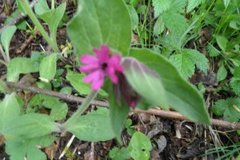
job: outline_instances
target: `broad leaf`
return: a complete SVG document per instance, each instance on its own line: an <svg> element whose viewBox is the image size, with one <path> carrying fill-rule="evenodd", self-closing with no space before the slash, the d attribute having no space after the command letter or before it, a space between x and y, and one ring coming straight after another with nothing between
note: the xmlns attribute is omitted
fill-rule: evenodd
<svg viewBox="0 0 240 160"><path fill-rule="evenodd" d="M73 45L76 50L75 52L76 54L91 53L93 48L98 48L101 44L106 44L120 52L124 55L127 55L131 39L131 22L127 8L122 0L106 0L102 1L98 0L79 0L78 10L75 16L69 24L67 30L70 38Z"/></svg>
<svg viewBox="0 0 240 160"><path fill-rule="evenodd" d="M7 79L8 81L12 81L14 82L18 81L20 73L21 74L25 74L29 73L38 72L39 69L37 65L35 65L35 64L30 58L18 57L13 59L9 62L9 63L7 67Z"/></svg>
<svg viewBox="0 0 240 160"><path fill-rule="evenodd" d="M29 113L31 114L26 114L12 120L12 124L7 126L5 130L5 137L8 139L10 139L18 137L27 138L31 138L40 137L48 134L57 130L55 123L51 120L51 119L49 116L41 114L33 113Z"/></svg>
<svg viewBox="0 0 240 160"><path fill-rule="evenodd" d="M81 140L94 142L103 141L109 140L115 137L115 135L112 130L110 120L109 114L109 110L105 108L98 108L98 110L97 111L93 111L90 113L86 115L80 116L79 117L76 121L72 121L72 123L68 123L66 127L66 130L72 133L78 138Z"/></svg>
<svg viewBox="0 0 240 160"><path fill-rule="evenodd" d="M77 73L70 71L68 71L66 78L74 88L74 90L75 88L77 92L78 91L80 95L87 95L91 92L91 88L90 84L88 84L84 82L83 83L83 78L87 75L83 74ZM98 92L99 96L103 97L107 97L107 93L104 90L100 89L99 94Z"/></svg>
<svg viewBox="0 0 240 160"><path fill-rule="evenodd" d="M1 42L5 51L6 54L9 55L9 48L10 42L13 36L16 31L17 27L16 29L16 26L10 26L5 29L4 30L1 35Z"/></svg>
<svg viewBox="0 0 240 160"><path fill-rule="evenodd" d="M9 154L11 159L14 160L23 160L24 158L25 157L30 160L46 160L47 158L45 154L40 150L39 146L44 147L46 147L53 143L53 142L56 138L52 136L43 136L45 137L41 137L33 139L19 139L15 141L6 141L6 153Z"/></svg>
<svg viewBox="0 0 240 160"><path fill-rule="evenodd" d="M129 153L131 157L135 160L149 160L150 156L150 152L152 149L152 145L150 140L147 136L140 132L135 132L130 141L128 148Z"/></svg>
<svg viewBox="0 0 240 160"><path fill-rule="evenodd" d="M123 63L122 63L124 67L124 75L126 76L127 80L135 91L140 95L146 99L151 104L160 106L164 108L168 107L168 104L166 96L164 87L161 81L161 78L158 73L153 70L152 70L145 65L134 58L124 58Z"/></svg>
<svg viewBox="0 0 240 160"><path fill-rule="evenodd" d="M217 72L217 81L220 81L224 80L227 76L227 71L224 65L221 65Z"/></svg>
<svg viewBox="0 0 240 160"><path fill-rule="evenodd" d="M15 94L10 94L12 95L6 95L4 99L0 104L0 134L4 134L5 129L10 125L11 125L11 120L12 120L20 115L20 106L18 102Z"/></svg>
<svg viewBox="0 0 240 160"><path fill-rule="evenodd" d="M39 69L40 73L40 79L47 81L49 81L53 79L56 73L57 63L56 65L57 61L57 54L55 53L43 58L41 61Z"/></svg>
<svg viewBox="0 0 240 160"><path fill-rule="evenodd" d="M161 56L150 50L144 49L132 49L130 53L130 55L136 58L147 66L156 71L160 75L161 81L165 89L165 93L169 103L172 108L173 108L187 117L191 120L196 122L205 123L209 124L209 117L203 100L201 96L193 86L183 79L182 79L180 75L177 71L175 67L170 64L166 59Z"/></svg>

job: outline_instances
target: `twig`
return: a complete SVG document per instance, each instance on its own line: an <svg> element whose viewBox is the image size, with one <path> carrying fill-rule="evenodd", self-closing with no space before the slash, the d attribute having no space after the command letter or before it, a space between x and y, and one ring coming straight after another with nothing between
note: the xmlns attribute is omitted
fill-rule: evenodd
<svg viewBox="0 0 240 160"><path fill-rule="evenodd" d="M57 92L49 90L39 88L30 86L30 87L17 83L10 82L6 82L6 84L9 88L13 88L17 89L30 91L34 93L44 94L47 95L57 97L61 99L65 100L69 102L74 102L81 103L86 99L84 98L75 96L66 94L64 94ZM107 102L96 100L94 100L90 103L94 105L101 106L105 107L109 105Z"/></svg>
<svg viewBox="0 0 240 160"><path fill-rule="evenodd" d="M81 103L83 102L85 98L78 97L71 95L64 94L56 92L50 90L42 89L35 87L28 87L21 84L17 84L12 82L6 82L6 84L9 88L13 88L18 89L30 91L34 93L38 93L56 97L70 102L74 102ZM189 120L178 112L159 110L161 109L156 109L142 110L136 109L132 112L139 113L144 113L156 115L166 118L172 119L183 120ZM218 126L223 128L235 130L239 130L240 128L240 123L238 122L233 122L233 123L226 121L215 119L211 119L211 124L215 126ZM109 106L108 102L101 101L97 100L93 100L91 104L105 107Z"/></svg>
<svg viewBox="0 0 240 160"><path fill-rule="evenodd" d="M25 50L34 38L35 35L30 35L25 41L16 51L17 54L19 54Z"/></svg>

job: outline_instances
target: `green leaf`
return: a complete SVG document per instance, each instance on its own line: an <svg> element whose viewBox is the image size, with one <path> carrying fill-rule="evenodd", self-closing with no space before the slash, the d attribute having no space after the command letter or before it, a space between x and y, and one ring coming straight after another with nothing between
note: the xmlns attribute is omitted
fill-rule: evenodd
<svg viewBox="0 0 240 160"><path fill-rule="evenodd" d="M235 93L236 95L240 96L240 66L239 66L235 68L233 73L233 77L230 82L230 85L232 89Z"/></svg>
<svg viewBox="0 0 240 160"><path fill-rule="evenodd" d="M41 19L45 21L48 25L50 30L51 38L56 38L57 29L62 19L65 12L66 7L66 3L63 3L56 8L54 9L49 9L49 8L46 1L44 0L42 0L37 3L39 4L35 6L35 11L39 16Z"/></svg>
<svg viewBox="0 0 240 160"><path fill-rule="evenodd" d="M127 104L123 102L124 103L118 102L118 101L117 97L114 92L113 86L110 83L108 94L109 93L110 116L111 124L111 125L116 138L117 138L120 143L121 139L121 134L124 127L124 125L128 116L129 110L129 108Z"/></svg>
<svg viewBox="0 0 240 160"><path fill-rule="evenodd" d="M18 81L20 73L21 74L25 74L29 73L38 72L39 69L35 64L30 58L21 57L17 57L17 58L12 59L9 63L7 67L7 79L8 81L12 81L14 82Z"/></svg>
<svg viewBox="0 0 240 160"><path fill-rule="evenodd" d="M240 99L238 98L229 98L227 99L222 99L217 101L212 108L212 112L216 115L221 116L223 115L224 120L226 120L232 122L236 122L240 120Z"/></svg>
<svg viewBox="0 0 240 160"><path fill-rule="evenodd" d="M151 104L160 106L164 108L168 107L168 102L166 96L164 87L161 81L161 77L158 74L158 73L153 70L152 70L145 65L141 63L134 58L124 58L123 63L122 63L124 67L124 75L126 76L127 80L135 91L140 95L146 99Z"/></svg>
<svg viewBox="0 0 240 160"><path fill-rule="evenodd" d="M131 38L131 22L127 8L122 0L79 0L78 10L77 13L69 24L67 28L68 34L75 49L75 54L92 53L92 48L99 48L99 45L106 44L120 52L124 55L128 54Z"/></svg>
<svg viewBox="0 0 240 160"><path fill-rule="evenodd" d="M167 10L171 7L171 3L174 1L170 0L152 0L152 4L154 8L154 15L155 19L157 17L162 13Z"/></svg>
<svg viewBox="0 0 240 160"><path fill-rule="evenodd" d="M165 89L166 96L171 107L178 111L191 120L196 122L209 124L210 120L209 121L209 116L207 112L206 107L203 100L201 96L194 87L185 80L181 78L181 77L176 68L170 64L167 60L160 55L150 50L144 49L132 49L130 53L130 55L136 58L147 66L153 70L155 70L160 76L163 85Z"/></svg>
<svg viewBox="0 0 240 160"><path fill-rule="evenodd" d="M45 154L39 149L39 146L44 147L46 147L53 143L53 142L56 138L52 136L43 136L45 137L40 137L33 139L19 139L15 141L8 141L8 140L5 142L6 146L6 153L10 155L10 159L15 160L23 160L24 158L25 157L30 160L46 160L47 158Z"/></svg>
<svg viewBox="0 0 240 160"><path fill-rule="evenodd" d="M11 40L13 36L16 31L17 27L16 29L16 26L10 26L5 29L4 30L1 34L1 42L5 51L6 55L9 55L9 48Z"/></svg>
<svg viewBox="0 0 240 160"><path fill-rule="evenodd" d="M88 84L84 82L83 83L83 78L87 75L83 74L77 73L70 71L68 71L66 77L66 78L74 88L75 89L79 92L80 95L87 95L91 92L91 88L90 84ZM103 90L101 88L98 94L102 97L107 97L107 93Z"/></svg>
<svg viewBox="0 0 240 160"><path fill-rule="evenodd" d="M158 35L162 33L164 30L164 23L161 17L158 17L158 18L154 25L154 29L153 33L154 35Z"/></svg>
<svg viewBox="0 0 240 160"><path fill-rule="evenodd" d="M12 120L20 115L20 106L18 102L15 94L10 94L12 95L6 95L4 99L0 104L0 134L4 134L5 129L10 125Z"/></svg>
<svg viewBox="0 0 240 160"><path fill-rule="evenodd" d="M178 36L182 36L183 33L187 30L188 26L187 22L185 18L185 17L180 14L175 12L176 11L166 11L168 12L164 12L161 17L162 17L162 19L166 27L170 30L170 34L171 34L175 35L174 34Z"/></svg>
<svg viewBox="0 0 240 160"><path fill-rule="evenodd" d="M105 108L98 108L98 110L94 111L91 112L86 115L80 116L79 117L77 120L71 123L67 124L66 129L68 131L72 133L78 138L81 140L95 142L102 141L106 141L111 139L115 137L115 135L112 130L110 120L109 114L109 110Z"/></svg>
<svg viewBox="0 0 240 160"><path fill-rule="evenodd" d="M53 53L55 54L48 55L48 56L43 58L41 61L39 69L40 75L40 79L43 80L49 81L53 79L55 77L57 65L57 53Z"/></svg>
<svg viewBox="0 0 240 160"><path fill-rule="evenodd" d="M203 0L188 0L187 11L188 12L190 12L194 9L199 5L205 1Z"/></svg>
<svg viewBox="0 0 240 160"><path fill-rule="evenodd" d="M218 35L217 34L216 39L217 43L221 50L225 52L226 50L228 41L226 37Z"/></svg>
<svg viewBox="0 0 240 160"><path fill-rule="evenodd" d="M217 80L218 82L224 80L227 76L227 71L224 65L221 65L217 72Z"/></svg>
<svg viewBox="0 0 240 160"><path fill-rule="evenodd" d="M109 155L109 156L111 159L112 160L126 160L130 159L130 156L128 152L127 148L120 148L114 147L114 148L110 150Z"/></svg>
<svg viewBox="0 0 240 160"><path fill-rule="evenodd" d="M58 98L48 96L40 94L36 94L31 100L28 105L28 110L26 111L30 112L36 110L36 108L44 106L46 108L51 109L50 116L52 120L61 120L65 119L68 111L68 107L66 103L64 103L60 102Z"/></svg>
<svg viewBox="0 0 240 160"><path fill-rule="evenodd" d="M29 113L16 118L12 120L12 124L7 126L5 130L5 135L6 139L13 139L17 137L27 138L31 138L40 137L48 134L57 130L55 123L51 120L51 119L49 116L41 114L33 113Z"/></svg>
<svg viewBox="0 0 240 160"><path fill-rule="evenodd" d="M135 132L130 141L128 148L129 153L131 157L135 160L149 160L150 158L150 152L152 149L151 141L150 140L147 136L140 132Z"/></svg>
<svg viewBox="0 0 240 160"><path fill-rule="evenodd" d="M210 42L207 46L207 50L209 54L210 57L216 57L220 55L220 51L215 48Z"/></svg>
<svg viewBox="0 0 240 160"><path fill-rule="evenodd" d="M195 70L195 65L202 71L205 73L207 73L208 69L208 59L202 54L196 50L188 49L184 49L183 48L182 53L173 55L170 58L170 60L176 67L183 76L184 78L188 78L192 76L194 74Z"/></svg>
<svg viewBox="0 0 240 160"><path fill-rule="evenodd" d="M132 30L133 30L137 29L139 21L138 15L134 7L129 5L128 6L128 10L130 15L131 21Z"/></svg>

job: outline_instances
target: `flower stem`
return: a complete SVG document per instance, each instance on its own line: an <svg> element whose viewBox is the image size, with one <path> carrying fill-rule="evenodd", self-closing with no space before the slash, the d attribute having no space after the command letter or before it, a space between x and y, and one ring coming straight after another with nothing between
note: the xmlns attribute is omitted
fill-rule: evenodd
<svg viewBox="0 0 240 160"><path fill-rule="evenodd" d="M96 91L92 91L86 98L85 100L73 115L63 124L63 128L65 128L66 129L68 125L75 121L89 106L92 100L96 97L98 92Z"/></svg>
<svg viewBox="0 0 240 160"><path fill-rule="evenodd" d="M20 0L21 3L25 11L32 21L33 23L42 35L44 38L54 51L55 52L59 52L58 46L57 46L56 42L55 42L50 38L48 34L43 27L39 21L36 16L33 12L28 2L26 1L28 0Z"/></svg>

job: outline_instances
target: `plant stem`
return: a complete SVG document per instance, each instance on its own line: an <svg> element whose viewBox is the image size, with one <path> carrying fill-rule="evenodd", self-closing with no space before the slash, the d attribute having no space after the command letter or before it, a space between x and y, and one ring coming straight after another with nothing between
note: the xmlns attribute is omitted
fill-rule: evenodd
<svg viewBox="0 0 240 160"><path fill-rule="evenodd" d="M39 31L50 46L54 51L55 52L59 52L59 50L57 44L55 43L54 42L49 36L48 34L43 27L39 21L36 16L33 12L29 4L26 0L21 0L22 3L21 3L25 11L32 21L33 23Z"/></svg>
<svg viewBox="0 0 240 160"><path fill-rule="evenodd" d="M75 121L75 119L76 121L78 117L88 108L91 103L91 102L96 96L98 92L96 91L92 91L86 98L85 100L73 115L63 124L63 128L65 128L66 129L68 125Z"/></svg>

